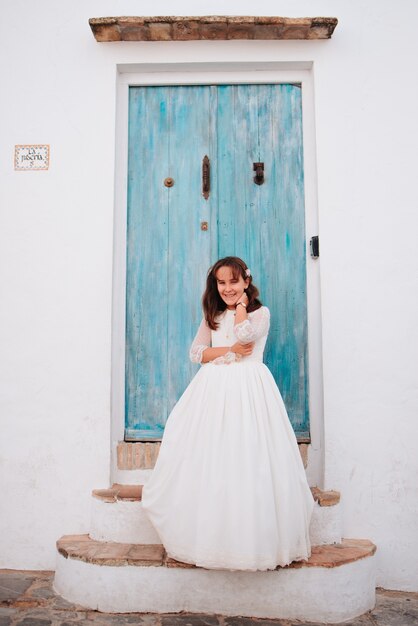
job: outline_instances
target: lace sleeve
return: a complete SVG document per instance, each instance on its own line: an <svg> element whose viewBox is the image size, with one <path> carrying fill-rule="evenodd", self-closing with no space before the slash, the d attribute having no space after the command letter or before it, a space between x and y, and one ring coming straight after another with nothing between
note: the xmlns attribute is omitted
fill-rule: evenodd
<svg viewBox="0 0 418 626"><path fill-rule="evenodd" d="M225 355L215 358L211 363L217 365L222 364L229 364L240 360L241 359L241 355L239 355L230 351L228 351Z"/></svg>
<svg viewBox="0 0 418 626"><path fill-rule="evenodd" d="M190 348L189 355L191 361L195 363L201 363L202 359L203 351L211 345L211 333L210 329L207 324L205 319L203 319L200 325L196 335L194 339Z"/></svg>
<svg viewBox="0 0 418 626"><path fill-rule="evenodd" d="M267 307L264 306L249 314L248 318L242 322L235 325L233 330L238 341L242 343L247 343L252 342L265 335L267 335L270 324L270 313Z"/></svg>

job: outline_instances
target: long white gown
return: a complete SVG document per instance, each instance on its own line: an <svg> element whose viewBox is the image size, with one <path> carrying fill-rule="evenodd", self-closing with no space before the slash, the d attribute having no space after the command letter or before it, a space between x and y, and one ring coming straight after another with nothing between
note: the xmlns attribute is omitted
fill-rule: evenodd
<svg viewBox="0 0 418 626"><path fill-rule="evenodd" d="M238 340L242 342L256 341L252 355L230 363L233 353L202 366L179 400L168 418L157 462L150 479L143 488L142 503L168 554L175 559L207 568L242 570L266 570L286 565L295 560L306 560L311 554L309 527L314 503L293 431L279 390L270 371L262 362L270 321L269 310L264 306L248 315L248 319L234 326L234 311L227 310L219 316L219 330L211 331L203 319L190 351L191 360L200 362L205 347L231 346Z"/></svg>

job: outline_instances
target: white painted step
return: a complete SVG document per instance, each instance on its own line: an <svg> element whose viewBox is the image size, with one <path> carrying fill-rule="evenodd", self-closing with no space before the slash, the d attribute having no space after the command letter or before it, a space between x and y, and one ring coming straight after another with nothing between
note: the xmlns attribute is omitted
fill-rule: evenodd
<svg viewBox="0 0 418 626"><path fill-rule="evenodd" d="M161 544L161 540L142 507L141 501L127 501L119 500L111 503L100 500L93 497L92 502L91 511L90 536L94 539L101 541L141 544Z"/></svg>
<svg viewBox="0 0 418 626"><path fill-rule="evenodd" d="M114 473L114 482L118 484L130 485L134 484L139 485L144 485L150 478L152 474L153 469L121 469L117 468Z"/></svg>
<svg viewBox="0 0 418 626"><path fill-rule="evenodd" d="M309 532L311 544L316 546L329 544L340 543L342 538L342 507L341 502L331 506L321 506L316 502L313 510Z"/></svg>
<svg viewBox="0 0 418 626"><path fill-rule="evenodd" d="M137 612L168 613L184 611L194 613L211 613L229 616L249 616L261 618L306 620L330 623L336 623L352 619L374 607L376 578L375 546L367 540L345 540L339 545L316 547L307 563L299 563L265 572L210 570L179 563L167 557L162 546L142 546L127 544L93 542L87 535L62 537L57 543L59 549L53 589L69 601L94 610L122 613Z"/></svg>
<svg viewBox="0 0 418 626"><path fill-rule="evenodd" d="M124 486L116 485L107 490L93 490L91 513L90 536L99 541L107 541L142 544L161 544L160 538L142 508L142 504L140 500L141 486L137 485ZM311 545L320 545L340 543L342 535L342 526L341 503L334 497L333 504L326 506L320 502L324 503L326 492L319 492L318 499L314 506L310 529Z"/></svg>

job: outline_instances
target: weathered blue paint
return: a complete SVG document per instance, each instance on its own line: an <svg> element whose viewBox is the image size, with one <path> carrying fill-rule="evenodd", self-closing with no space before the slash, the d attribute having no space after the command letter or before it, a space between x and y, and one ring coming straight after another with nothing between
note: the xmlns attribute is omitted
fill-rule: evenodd
<svg viewBox="0 0 418 626"><path fill-rule="evenodd" d="M127 282L126 421L128 437L141 439L161 436L167 415L195 371L188 361L187 352L201 316L200 301L207 267L219 257L234 254L246 260L260 289L262 299L272 312L271 330L265 358L281 390L294 428L299 437L307 437L309 428L307 349L306 277L301 89L293 85L236 85L232 86L155 87L131 88L130 105ZM208 201L201 195L201 163L206 153L211 161L211 193ZM254 183L253 162L264 161L265 183L259 186ZM166 176L174 177L175 183L169 190L162 185ZM209 231L200 230L201 221L209 221Z"/></svg>
<svg viewBox="0 0 418 626"><path fill-rule="evenodd" d="M266 351L266 362L278 383L295 430L302 437L308 435L309 421L308 388L306 278L301 88L291 85L236 85L219 87L218 148L218 176L220 193L219 210L219 256L235 254L245 259L251 269L263 301L271 310L271 329ZM253 162L264 162L265 183L259 186L253 183Z"/></svg>
<svg viewBox="0 0 418 626"><path fill-rule="evenodd" d="M213 131L202 111L210 112L213 90L204 87L144 88L130 89L129 132L129 174L127 249L126 348L126 423L128 437L155 438L161 437L168 413L197 369L189 361L188 350L201 316L200 301L206 270L210 262L210 233L200 230L200 220L209 221L209 206L200 193L202 157L213 151ZM165 177L172 177L175 181L172 189L164 186Z"/></svg>

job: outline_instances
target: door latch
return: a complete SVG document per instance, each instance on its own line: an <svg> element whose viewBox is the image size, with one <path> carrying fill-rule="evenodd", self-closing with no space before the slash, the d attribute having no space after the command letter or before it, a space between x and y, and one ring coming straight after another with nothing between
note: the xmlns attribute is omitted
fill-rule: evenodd
<svg viewBox="0 0 418 626"><path fill-rule="evenodd" d="M315 259L319 257L319 236L312 236L310 240L310 254L313 259Z"/></svg>
<svg viewBox="0 0 418 626"><path fill-rule="evenodd" d="M253 179L255 183L255 184L260 185L264 183L264 163L262 162L254 162L253 165L253 169L256 173L256 174Z"/></svg>

